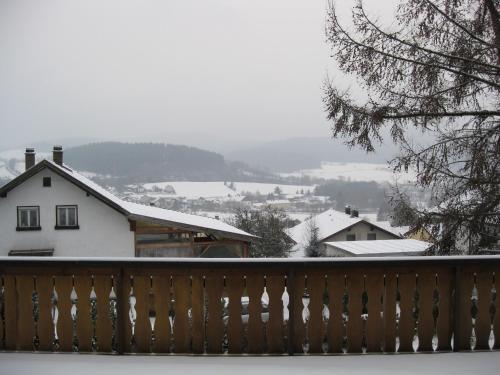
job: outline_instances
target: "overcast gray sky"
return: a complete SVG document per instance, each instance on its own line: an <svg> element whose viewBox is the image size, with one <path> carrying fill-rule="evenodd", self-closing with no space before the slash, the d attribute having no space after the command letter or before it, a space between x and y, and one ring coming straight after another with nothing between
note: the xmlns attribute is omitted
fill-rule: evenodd
<svg viewBox="0 0 500 375"><path fill-rule="evenodd" d="M100 139L165 141L200 145L200 139L205 139L210 150L210 143L264 141L299 136L329 136L329 127L323 110L321 86L327 72L345 82L336 72L324 35L326 0L7 0L1 0L0 6L0 125L3 135L7 134L11 145L58 138L83 137ZM371 8L386 15L392 13L392 1L381 6L371 0ZM353 0L341 0L342 9L353 5Z"/></svg>

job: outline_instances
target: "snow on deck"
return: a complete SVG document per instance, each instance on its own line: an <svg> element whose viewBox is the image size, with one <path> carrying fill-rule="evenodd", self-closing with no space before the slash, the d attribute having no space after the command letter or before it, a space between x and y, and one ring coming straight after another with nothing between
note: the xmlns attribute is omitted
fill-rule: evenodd
<svg viewBox="0 0 500 375"><path fill-rule="evenodd" d="M349 355L327 356L273 356L261 357L239 356L145 356L139 355L127 356L68 354L0 353L0 375L14 374L19 375L45 374L60 375L64 374L79 375L99 374L112 375L166 374L241 375L273 375L285 373L289 375L319 374L338 375L348 374L355 375L379 374L383 375L402 374L435 374L446 375L465 374L470 375L474 374L489 375L497 373L500 365L500 352L476 352L470 353L408 354L386 355Z"/></svg>

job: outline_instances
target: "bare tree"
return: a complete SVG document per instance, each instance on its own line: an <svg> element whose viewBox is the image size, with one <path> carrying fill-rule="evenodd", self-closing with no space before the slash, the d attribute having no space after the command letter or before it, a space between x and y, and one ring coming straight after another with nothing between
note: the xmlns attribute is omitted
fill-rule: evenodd
<svg viewBox="0 0 500 375"><path fill-rule="evenodd" d="M367 13L361 1L357 2L352 12L353 26L348 29L340 23L334 5L330 2L327 18L327 38L333 49L333 55L342 71L356 76L361 82L368 99L358 103L348 91L340 91L328 78L325 84L324 101L328 119L333 122L332 129L334 136L345 138L348 144L372 151L382 139L381 130L388 127L393 141L401 146L401 155L391 162L396 171L414 168L417 173L417 185L430 189L434 205L432 209L415 209L418 218L413 229L431 228L442 254L456 251L457 238L467 239L469 253L476 253L487 228L497 228L500 224L500 109L499 104L500 82L500 17L498 0L406 0L397 7L396 25L387 30ZM410 127L434 134L434 142L421 146L407 135Z"/></svg>

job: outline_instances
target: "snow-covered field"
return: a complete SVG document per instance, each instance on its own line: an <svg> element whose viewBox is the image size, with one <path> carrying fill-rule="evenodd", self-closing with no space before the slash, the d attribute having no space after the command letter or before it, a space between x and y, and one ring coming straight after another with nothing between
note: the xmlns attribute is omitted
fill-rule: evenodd
<svg viewBox="0 0 500 375"><path fill-rule="evenodd" d="M373 181L381 183L397 181L401 183L411 182L415 180L415 174L410 172L406 173L394 174L387 164L355 163L322 162L321 168L316 169L302 170L290 173L282 173L281 176L296 176L294 177L307 176L328 179L337 179L349 181Z"/></svg>
<svg viewBox="0 0 500 375"><path fill-rule="evenodd" d="M171 182L164 182L146 183L141 186L149 192L160 189L163 190L170 186L175 190L175 194L165 194L172 197L184 197L189 199L204 198L230 197L239 196L243 193L258 193L266 195L275 191L276 187L279 187L282 193L286 195L310 191L314 191L314 186L276 184L268 183L233 182L234 190L229 187L229 181L225 185L223 181L211 182L169 181Z"/></svg>
<svg viewBox="0 0 500 375"><path fill-rule="evenodd" d="M237 375L275 375L285 373L289 375L319 374L354 375L433 374L448 375L464 374L471 375L475 374L490 375L497 373L500 365L500 352L477 352L471 353L409 354L384 355L299 356L268 356L264 357L240 356L149 356L145 355L125 356L68 354L0 353L0 375L14 374L19 375L45 374L60 375L66 374L79 375L104 375L170 374Z"/></svg>

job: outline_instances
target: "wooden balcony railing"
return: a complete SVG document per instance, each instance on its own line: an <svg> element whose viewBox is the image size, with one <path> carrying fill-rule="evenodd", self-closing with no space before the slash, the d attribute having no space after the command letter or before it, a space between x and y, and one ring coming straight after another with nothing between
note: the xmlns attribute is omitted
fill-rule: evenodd
<svg viewBox="0 0 500 375"><path fill-rule="evenodd" d="M499 349L500 315L497 310L495 274L500 273L500 257L479 257L429 257L295 260L223 259L140 259L0 258L0 350L129 353L264 354L420 352Z"/></svg>

